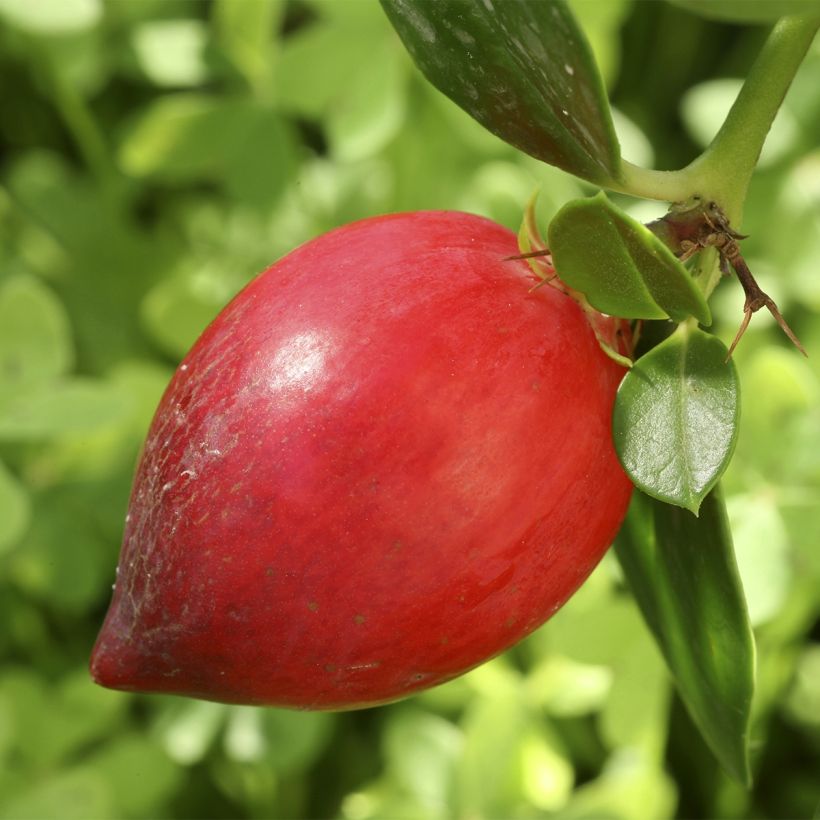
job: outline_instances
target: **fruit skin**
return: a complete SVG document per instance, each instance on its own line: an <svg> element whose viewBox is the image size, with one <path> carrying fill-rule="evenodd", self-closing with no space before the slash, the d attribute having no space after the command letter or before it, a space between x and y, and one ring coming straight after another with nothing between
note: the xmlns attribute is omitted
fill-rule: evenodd
<svg viewBox="0 0 820 820"><path fill-rule="evenodd" d="M517 250L514 234L485 219L452 211L388 215L348 225L305 244L261 274L209 326L177 370L156 412L135 478L113 600L92 656L91 674L101 685L126 690L173 693L227 702L319 709L353 708L394 700L454 677L514 644L554 613L597 565L623 519L632 489L611 446L610 413L623 369L602 352L578 304L550 286L531 291L534 280L524 261L503 261Z"/></svg>

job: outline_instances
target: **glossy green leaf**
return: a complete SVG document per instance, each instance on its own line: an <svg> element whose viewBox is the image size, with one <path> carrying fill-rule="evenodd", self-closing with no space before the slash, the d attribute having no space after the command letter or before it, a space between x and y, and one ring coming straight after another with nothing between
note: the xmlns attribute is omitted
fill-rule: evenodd
<svg viewBox="0 0 820 820"><path fill-rule="evenodd" d="M745 23L760 23L773 22L785 15L820 12L820 2L816 0L669 0L674 4L692 12L708 18Z"/></svg>
<svg viewBox="0 0 820 820"><path fill-rule="evenodd" d="M620 153L600 75L585 37L563 0L522 0L515 2L440 0L382 0L382 5L417 65L432 83L494 134L533 156L587 180L604 185L620 177Z"/></svg>
<svg viewBox="0 0 820 820"><path fill-rule="evenodd" d="M726 361L727 350L720 340L700 330L681 326L680 330L638 360L623 380L617 394L613 418L613 436L619 459L636 486L657 499L697 512L702 500L716 483L727 465L735 445L739 412L739 385L733 361Z"/></svg>
<svg viewBox="0 0 820 820"><path fill-rule="evenodd" d="M678 322L694 315L700 323L708 324L712 321L709 309L700 291L687 271L666 246L648 229L613 205L602 192L594 197L570 201L556 215L549 226L548 242L556 269L561 279L573 288L583 293L593 306L605 313L626 318L656 319L670 317Z"/></svg>
<svg viewBox="0 0 820 820"><path fill-rule="evenodd" d="M627 519L616 542L616 553L637 602L664 655L679 692L695 724L725 770L742 783L750 784L748 753L750 711L754 685L754 642L736 564L722 494L716 489L704 500L699 517L636 492Z"/></svg>

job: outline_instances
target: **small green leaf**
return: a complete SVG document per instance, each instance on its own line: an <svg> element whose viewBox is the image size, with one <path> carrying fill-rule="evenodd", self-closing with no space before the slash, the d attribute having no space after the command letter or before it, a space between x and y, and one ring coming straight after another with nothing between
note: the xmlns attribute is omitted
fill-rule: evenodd
<svg viewBox="0 0 820 820"><path fill-rule="evenodd" d="M820 12L820 2L816 0L669 0L674 4L687 10L705 17L736 22L757 23L773 22L786 15Z"/></svg>
<svg viewBox="0 0 820 820"><path fill-rule="evenodd" d="M669 317L679 322L693 315L703 324L711 324L711 314L702 294L687 271L666 246L648 229L613 205L602 192L591 198L573 200L565 205L549 224L548 242L556 269L564 282L584 294L592 306L605 313L626 318L656 319Z"/></svg>
<svg viewBox="0 0 820 820"><path fill-rule="evenodd" d="M613 420L613 433L616 450L624 468L638 488L658 499L688 509L697 514L701 502L723 473L734 449L739 412L739 386L734 363L726 360L727 350L720 340L700 330L682 326L678 331L638 360L624 378L617 394Z"/></svg>
<svg viewBox="0 0 820 820"><path fill-rule="evenodd" d="M483 0L382 0L382 6L418 66L431 82L489 130L512 145L537 158L590 181L605 185L621 177L620 153L603 85L586 39L563 0L521 0L512 3Z"/></svg>
<svg viewBox="0 0 820 820"><path fill-rule="evenodd" d="M754 642L736 564L722 494L716 489L705 498L698 518L679 508L652 499L636 492L626 521L616 542L616 553L637 602L664 655L679 692L695 724L725 770L743 784L750 784L748 753L750 711L754 685Z"/></svg>
<svg viewBox="0 0 820 820"><path fill-rule="evenodd" d="M65 374L72 364L73 352L68 318L60 301L49 289L33 277L17 276L6 281L0 289L0 384L17 386L45 380Z"/></svg>

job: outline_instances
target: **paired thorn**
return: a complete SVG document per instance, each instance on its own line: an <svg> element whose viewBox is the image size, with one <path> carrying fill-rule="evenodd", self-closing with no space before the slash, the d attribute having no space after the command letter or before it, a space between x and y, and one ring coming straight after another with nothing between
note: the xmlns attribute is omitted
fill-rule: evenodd
<svg viewBox="0 0 820 820"><path fill-rule="evenodd" d="M742 256L738 252L732 264L746 295L744 306L744 317L728 352L727 359L731 357L732 353L748 327L753 314L764 307L769 311L785 334L795 346L804 356L808 357L807 352L780 312L774 300L760 288L750 271Z"/></svg>
<svg viewBox="0 0 820 820"><path fill-rule="evenodd" d="M724 275L729 275L731 267L735 272L746 296L744 307L744 317L727 353L727 362L740 340L746 332L753 314L764 307L770 312L786 335L794 345L804 356L809 356L796 335L786 322L773 299L761 289L751 272L741 253L737 242L748 237L735 231L730 227L726 218L715 203L711 203L702 213L703 222L710 229L706 232L701 231L694 239L685 239L680 242L680 261L686 261L695 253L707 247L715 247L718 252L720 269Z"/></svg>

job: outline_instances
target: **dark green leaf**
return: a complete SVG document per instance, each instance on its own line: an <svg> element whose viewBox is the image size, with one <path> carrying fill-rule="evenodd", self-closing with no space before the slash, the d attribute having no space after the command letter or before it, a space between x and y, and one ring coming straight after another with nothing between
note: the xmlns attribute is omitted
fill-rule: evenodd
<svg viewBox="0 0 820 820"><path fill-rule="evenodd" d="M674 4L705 17L736 22L758 23L773 22L782 16L806 13L817 13L820 9L819 0L669 0Z"/></svg>
<svg viewBox="0 0 820 820"><path fill-rule="evenodd" d="M735 445L739 410L739 387L735 368L731 360L726 361L727 350L720 340L698 329L682 326L677 332L638 360L624 379L617 394L613 420L613 432L616 449L622 464L636 486L657 499L686 508L697 514L701 502L717 481L727 465Z"/></svg>
<svg viewBox="0 0 820 820"><path fill-rule="evenodd" d="M666 246L647 228L614 206L602 192L594 197L574 200L566 204L554 218L549 227L549 245L556 268L562 280L573 288L582 292L593 306L605 313L626 318L656 319L670 317L679 322L693 315L703 324L711 323L710 312L702 294L687 271Z"/></svg>
<svg viewBox="0 0 820 820"><path fill-rule="evenodd" d="M497 136L533 156L595 183L606 184L620 177L620 152L602 82L585 38L563 0L521 0L517 2L446 0L382 0L382 5L416 63L431 82Z"/></svg>
<svg viewBox="0 0 820 820"><path fill-rule="evenodd" d="M749 784L748 740L750 712L754 683L754 642L732 548L731 537L721 494L716 488L704 501L699 517L636 492L625 524L616 543L616 552L629 584L649 626L656 637L692 719L725 770L744 784Z"/></svg>

